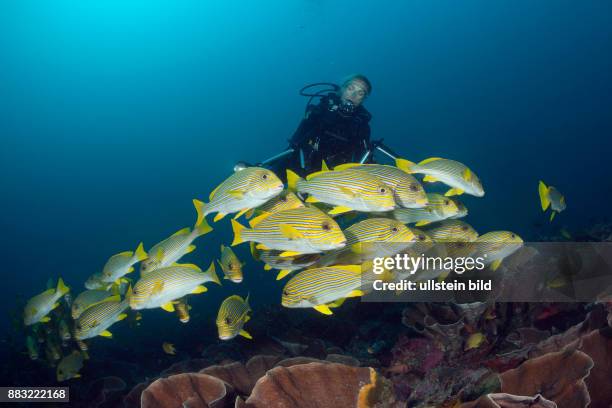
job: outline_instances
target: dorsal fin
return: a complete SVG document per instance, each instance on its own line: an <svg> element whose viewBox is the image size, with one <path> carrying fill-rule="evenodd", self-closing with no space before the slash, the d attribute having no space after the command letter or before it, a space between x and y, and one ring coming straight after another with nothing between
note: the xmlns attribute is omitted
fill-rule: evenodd
<svg viewBox="0 0 612 408"><path fill-rule="evenodd" d="M443 160L442 158L438 157L430 157L432 158L428 158L418 163L418 165L421 165L429 163L433 161L439 160Z"/></svg>

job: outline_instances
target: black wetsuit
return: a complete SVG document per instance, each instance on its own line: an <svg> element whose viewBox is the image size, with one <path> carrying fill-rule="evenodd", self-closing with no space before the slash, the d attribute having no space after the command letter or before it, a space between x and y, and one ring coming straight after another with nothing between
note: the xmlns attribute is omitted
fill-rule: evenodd
<svg viewBox="0 0 612 408"><path fill-rule="evenodd" d="M361 105L349 113L340 110L341 104L339 96L333 92L321 98L319 105L309 105L305 116L289 142L289 147L294 149L294 153L269 165L280 176L284 178L286 169L290 168L302 176L320 170L323 159L330 168L339 164L359 161L370 148L370 129L369 122L372 115Z"/></svg>

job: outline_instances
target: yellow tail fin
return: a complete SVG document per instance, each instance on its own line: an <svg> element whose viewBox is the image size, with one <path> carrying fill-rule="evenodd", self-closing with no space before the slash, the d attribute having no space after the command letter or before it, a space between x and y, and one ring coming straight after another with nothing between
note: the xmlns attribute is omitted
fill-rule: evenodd
<svg viewBox="0 0 612 408"><path fill-rule="evenodd" d="M56 290L63 295L69 292L70 291L69 287L66 286L63 281L62 278L59 278L58 281L57 288Z"/></svg>
<svg viewBox="0 0 612 408"><path fill-rule="evenodd" d="M210 276L212 282L217 283L215 284L221 285L221 283L217 274L216 273L214 261L212 261L208 269L204 273Z"/></svg>
<svg viewBox="0 0 612 408"><path fill-rule="evenodd" d="M412 173L411 167L412 168L416 164L406 159L397 158L399 159L396 159L396 167L406 172L407 173Z"/></svg>
<svg viewBox="0 0 612 408"><path fill-rule="evenodd" d="M195 225L194 228L196 236L201 236L206 234L212 231L213 229L208 223L205 217L205 216L202 215L201 211L201 207L196 206L196 210L198 213L197 220ZM200 208L199 210L197 209Z"/></svg>
<svg viewBox="0 0 612 408"><path fill-rule="evenodd" d="M235 220L231 218L231 223L234 234L234 238L232 243L231 246L234 246L239 244L243 242L242 234L246 228Z"/></svg>
<svg viewBox="0 0 612 408"><path fill-rule="evenodd" d="M196 227L201 224L205 216L204 211L205 213L205 208L206 204L203 202L199 200L195 199L192 199L193 203L197 213L197 219L195 225Z"/></svg>
<svg viewBox="0 0 612 408"><path fill-rule="evenodd" d="M142 241L138 246L134 254L134 255L138 261L141 261L148 258L148 255L146 251L144 249Z"/></svg>
<svg viewBox="0 0 612 408"><path fill-rule="evenodd" d="M542 209L544 211L546 211L550 204L549 194L549 190L548 188L543 181L539 181L539 188L538 186L540 200Z"/></svg>
<svg viewBox="0 0 612 408"><path fill-rule="evenodd" d="M287 169L286 174L287 172L287 179L288 189L291 191L296 192L297 190L297 182L301 179L299 178L301 177L291 170Z"/></svg>

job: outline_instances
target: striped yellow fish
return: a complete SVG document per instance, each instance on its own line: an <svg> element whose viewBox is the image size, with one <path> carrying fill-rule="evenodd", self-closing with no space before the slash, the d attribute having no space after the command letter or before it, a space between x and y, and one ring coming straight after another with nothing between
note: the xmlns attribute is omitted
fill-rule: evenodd
<svg viewBox="0 0 612 408"><path fill-rule="evenodd" d="M71 315L73 319L77 319L82 313L85 310L92 305L101 301L113 295L111 292L103 290L86 290L78 295L74 300L71 306Z"/></svg>
<svg viewBox="0 0 612 408"><path fill-rule="evenodd" d="M191 264L179 264L172 266L158 269L146 274L137 281L132 290L128 291L129 304L131 308L135 310L148 309L160 307L169 312L174 312L173 300L174 301L190 293L196 294L206 292L207 288L201 284L208 282L220 283L215 271L214 263L213 262L205 273L198 266Z"/></svg>
<svg viewBox="0 0 612 408"><path fill-rule="evenodd" d="M86 289L93 290L107 290L112 287L113 283L109 282L104 282L102 276L102 272L98 272L89 276L84 285Z"/></svg>
<svg viewBox="0 0 612 408"><path fill-rule="evenodd" d="M188 323L190 319L190 315L189 312L191 308L191 307L187 302L185 298L184 298L177 300L174 305L176 312L180 322L183 323Z"/></svg>
<svg viewBox="0 0 612 408"><path fill-rule="evenodd" d="M251 209L260 206L277 195L280 194L284 187L282 181L271 171L267 169L259 167L248 167L248 168L235 172L212 191L209 197L210 202L206 204L198 200L194 200L194 204L200 208L199 213L201 212L202 216L215 212L217 213L214 219L215 222L223 218L225 215L238 212L235 218L237 218Z"/></svg>
<svg viewBox="0 0 612 408"><path fill-rule="evenodd" d="M447 220L444 220L432 225L424 231L436 242L473 242L478 238L478 234L472 226L462 221L454 219Z"/></svg>
<svg viewBox="0 0 612 408"><path fill-rule="evenodd" d="M60 361L56 370L56 377L58 382L65 381L74 378L80 378L81 376L79 372L83 366L83 356L81 352L74 350L72 353L66 356Z"/></svg>
<svg viewBox="0 0 612 408"><path fill-rule="evenodd" d="M284 307L293 308L313 308L321 313L328 315L332 313L330 305L345 298L362 296L364 292L360 289L362 284L362 272L361 265L338 265L307 269L296 274L289 280L283 289L281 303Z"/></svg>
<svg viewBox="0 0 612 408"><path fill-rule="evenodd" d="M393 256L399 252L414 244L416 238L410 229L399 221L387 218L370 218L358 222L345 229L344 233L347 240L346 245L344 248L326 253L316 265L319 266L325 266L335 264L360 264L367 260L370 260L376 257L384 257Z"/></svg>
<svg viewBox="0 0 612 408"><path fill-rule="evenodd" d="M216 319L216 323L218 330L218 335L221 340L229 340L239 335L251 340L253 338L248 332L243 329L244 324L249 321L251 309L249 305L249 296L247 296L246 301L237 295L232 295L225 299L221 305Z"/></svg>
<svg viewBox="0 0 612 408"><path fill-rule="evenodd" d="M39 356L39 351L38 342L30 335L29 334L26 338L26 346L28 353L29 356L31 360L37 360Z"/></svg>
<svg viewBox="0 0 612 408"><path fill-rule="evenodd" d="M141 263L140 270L141 275L149 272L153 270L169 266L179 261L185 255L195 250L196 246L193 243L197 238L212 231L212 229L201 212L201 208L194 203L197 213L197 221L193 228L183 228L172 235L152 247L149 251L149 258L145 260Z"/></svg>
<svg viewBox="0 0 612 408"><path fill-rule="evenodd" d="M232 225L234 232L234 238L232 246L249 241L258 242L257 249L274 249L283 251L279 256L294 256L299 254L314 253L340 248L344 246L346 240L338 224L329 216L315 208L303 207L270 214L263 214L251 220L252 229L248 229L232 219Z"/></svg>
<svg viewBox="0 0 612 408"><path fill-rule="evenodd" d="M304 254L287 257L279 256L284 251L272 250L260 250L256 248L256 244L252 242L251 245L251 252L254 258L265 263L264 270L268 270L275 269L280 270L275 280L280 280L293 271L302 269L312 265L320 259L321 255L319 254Z"/></svg>
<svg viewBox="0 0 612 408"><path fill-rule="evenodd" d="M518 250L523 246L523 239L516 234L510 231L492 231L478 237L474 242L470 243L470 258L483 257L485 265L489 265L493 271L497 270L503 260Z"/></svg>
<svg viewBox="0 0 612 408"><path fill-rule="evenodd" d="M398 167L407 172L412 173L418 173L426 175L422 181L429 182L442 182L452 188L446 192L446 196L459 195L464 193L479 197L483 197L485 193L482 185L476 174L463 164L457 161L435 157L424 160L416 164L404 159L397 159L396 163Z"/></svg>
<svg viewBox="0 0 612 408"><path fill-rule="evenodd" d="M350 168L356 170L363 171L374 176L392 188L394 194L394 198L397 205L404 208L421 208L427 205L428 202L426 194L422 186L416 178L410 174L396 167L386 165L349 163L337 166L333 170L342 170Z"/></svg>
<svg viewBox="0 0 612 408"><path fill-rule="evenodd" d="M279 212L285 210L297 208L304 207L305 205L294 193L288 190L283 190L281 193L264 204L258 207L251 212L251 214L247 213L247 217L251 218L252 215L258 215L264 213L274 213Z"/></svg>
<svg viewBox="0 0 612 408"><path fill-rule="evenodd" d="M335 206L328 214L339 214L355 210L365 212L380 212L389 211L396 207L392 188L376 177L366 172L350 169L338 171L321 171L308 175L306 179L301 178L291 170L287 170L288 185L291 190L309 194L306 202L321 202Z"/></svg>
<svg viewBox="0 0 612 408"><path fill-rule="evenodd" d="M550 221L552 222L556 214L561 212L566 209L566 202L565 198L555 187L551 186L547 186L543 181L539 181L539 193L541 206L543 211L546 211L550 206L551 210Z"/></svg>
<svg viewBox="0 0 612 408"><path fill-rule="evenodd" d="M243 278L243 274L242 270L243 264L238 258L232 249L222 244L221 247L221 257L218 262L225 276L225 278L233 282L238 283L242 282Z"/></svg>
<svg viewBox="0 0 612 408"><path fill-rule="evenodd" d="M392 216L397 220L406 224L415 223L416 226L421 226L426 225L432 222L440 221L457 215L458 211L456 203L450 198L434 193L427 193L428 205L423 208L400 208L393 211Z"/></svg>
<svg viewBox="0 0 612 408"><path fill-rule="evenodd" d="M148 256L143 247L143 243L141 241L135 252L127 251L111 256L104 266L101 277L102 282L109 283L115 282L119 284L118 280L128 273L132 272L134 269L133 265L147 258Z"/></svg>
<svg viewBox="0 0 612 408"><path fill-rule="evenodd" d="M127 315L124 311L129 307L127 298L122 300L119 295L114 295L90 307L82 313L80 317L75 322L75 340L83 340L94 337L99 335L105 337L112 337L112 334L107 330L110 326L119 321L124 319Z"/></svg>
<svg viewBox="0 0 612 408"><path fill-rule="evenodd" d="M58 279L57 287L49 289L29 299L24 309L24 324L27 326L40 322L47 322L51 319L47 315L60 304L58 302L62 296L63 296L71 290L66 286L61 278Z"/></svg>

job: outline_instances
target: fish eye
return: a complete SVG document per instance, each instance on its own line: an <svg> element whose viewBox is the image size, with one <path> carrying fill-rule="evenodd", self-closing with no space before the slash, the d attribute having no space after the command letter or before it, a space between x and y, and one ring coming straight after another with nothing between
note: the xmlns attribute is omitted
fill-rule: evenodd
<svg viewBox="0 0 612 408"><path fill-rule="evenodd" d="M516 236L513 232L511 235L512 240L513 239L517 237Z"/></svg>
<svg viewBox="0 0 612 408"><path fill-rule="evenodd" d="M392 227L392 232L398 232L398 227Z"/></svg>
<svg viewBox="0 0 612 408"><path fill-rule="evenodd" d="M382 187L381 187L379 191L381 192L379 193L385 193L386 192L386 188Z"/></svg>
<svg viewBox="0 0 612 408"><path fill-rule="evenodd" d="M418 235L418 237L417 237L419 241L424 241L426 239L424 235Z"/></svg>
<svg viewBox="0 0 612 408"><path fill-rule="evenodd" d="M410 191L415 192L419 189L418 188L417 185L413 183L413 185L412 183L409 187Z"/></svg>
<svg viewBox="0 0 612 408"><path fill-rule="evenodd" d="M262 176L262 178L263 180L267 180L268 179L268 175L264 173Z"/></svg>
<svg viewBox="0 0 612 408"><path fill-rule="evenodd" d="M461 231L468 231L468 227L464 225L461 229L463 230Z"/></svg>
<svg viewBox="0 0 612 408"><path fill-rule="evenodd" d="M230 318L226 317L224 320L225 324L230 324L231 322Z"/></svg>
<svg viewBox="0 0 612 408"><path fill-rule="evenodd" d="M282 290L284 291L282 292L284 296L288 296L289 294L290 293L286 290Z"/></svg>
<svg viewBox="0 0 612 408"><path fill-rule="evenodd" d="M444 205L449 205L450 204L450 200L445 200L444 203Z"/></svg>
<svg viewBox="0 0 612 408"><path fill-rule="evenodd" d="M331 229L331 228L328 222L324 222L322 225L322 229L328 231Z"/></svg>

